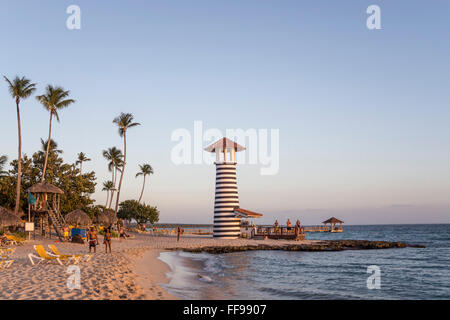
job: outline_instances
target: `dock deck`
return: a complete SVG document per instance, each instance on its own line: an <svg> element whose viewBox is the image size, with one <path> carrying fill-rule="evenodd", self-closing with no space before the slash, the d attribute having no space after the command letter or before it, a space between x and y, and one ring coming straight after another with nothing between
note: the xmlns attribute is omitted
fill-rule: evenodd
<svg viewBox="0 0 450 320"><path fill-rule="evenodd" d="M289 228L287 227L258 227L255 234L253 238L256 239L260 238L261 239L272 239L295 240L305 240L305 234L302 227L298 229L294 227Z"/></svg>

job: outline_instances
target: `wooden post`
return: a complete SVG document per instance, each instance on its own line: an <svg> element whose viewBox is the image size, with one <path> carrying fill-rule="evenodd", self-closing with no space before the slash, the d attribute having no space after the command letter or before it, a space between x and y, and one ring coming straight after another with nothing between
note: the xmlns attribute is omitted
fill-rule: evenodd
<svg viewBox="0 0 450 320"><path fill-rule="evenodd" d="M32 204L28 203L28 222L31 222L31 205ZM31 231L28 231L28 240L31 240Z"/></svg>

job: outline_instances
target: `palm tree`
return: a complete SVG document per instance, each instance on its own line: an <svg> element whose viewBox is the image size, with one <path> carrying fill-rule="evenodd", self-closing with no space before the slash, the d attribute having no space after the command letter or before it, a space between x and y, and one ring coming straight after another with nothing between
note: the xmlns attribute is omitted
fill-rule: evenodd
<svg viewBox="0 0 450 320"><path fill-rule="evenodd" d="M109 196L110 192L111 192L115 189L113 183L113 181L107 181L103 183L103 187L102 191L107 191L107 197L105 206L106 208L109 201Z"/></svg>
<svg viewBox="0 0 450 320"><path fill-rule="evenodd" d="M51 135L52 119L54 114L58 122L60 121L58 111L63 108L67 107L76 101L68 98L70 91L66 91L61 87L54 87L51 85L47 85L45 94L36 97L39 102L43 105L46 110L50 112L49 129L49 134L48 141L51 141ZM45 182L45 174L47 166L48 156L50 144L47 144L47 147L41 182Z"/></svg>
<svg viewBox="0 0 450 320"><path fill-rule="evenodd" d="M0 176L1 176L7 172L2 170L5 168L4 167L7 162L8 159L6 155L2 155L1 157L0 155Z"/></svg>
<svg viewBox="0 0 450 320"><path fill-rule="evenodd" d="M133 122L134 118L132 114L128 113L121 113L118 117L113 120L113 123L117 124L120 137L123 137L124 143L124 152L123 161L120 179L116 198L115 215L117 216L121 187L125 170L127 150L126 147L126 133L128 129L137 126L141 124Z"/></svg>
<svg viewBox="0 0 450 320"><path fill-rule="evenodd" d="M84 162L91 161L91 159L86 157L86 155L82 152L81 151L78 155L78 157L76 162L77 166L79 163L80 167L80 176L82 173L82 163Z"/></svg>
<svg viewBox="0 0 450 320"><path fill-rule="evenodd" d="M115 147L111 147L113 148L108 148L107 150L103 150L103 157L108 160L109 160L108 166L108 170L113 173L112 174L112 178L114 189L113 191L112 189L111 195L110 202L108 207L110 208L112 204L115 188L116 187L117 173L121 171L121 167L123 163L123 155L121 150Z"/></svg>
<svg viewBox="0 0 450 320"><path fill-rule="evenodd" d="M50 138L50 142L49 151L52 151L58 154L62 154L64 152L60 149L58 149L58 144L55 140L51 139ZM44 141L41 137L41 145L42 151L39 151L40 154L42 154L46 153L48 146L48 140Z"/></svg>
<svg viewBox="0 0 450 320"><path fill-rule="evenodd" d="M24 77L20 78L17 75L12 82L4 75L4 79L8 82L9 87L9 91L11 95L15 100L16 104L17 117L18 125L18 170L16 190L15 214L19 214L18 213L20 202L21 177L22 171L22 156L21 158L22 148L21 123L20 118L20 109L19 107L21 100L25 99L31 96L36 89L36 84L32 82Z"/></svg>
<svg viewBox="0 0 450 320"><path fill-rule="evenodd" d="M140 169L140 172L137 173L136 176L137 177L142 175L144 177L143 182L143 184L139 200L139 204L141 200L143 195L145 184L146 176L152 174L153 174L153 168L148 164L142 164L144 165L139 165Z"/></svg>

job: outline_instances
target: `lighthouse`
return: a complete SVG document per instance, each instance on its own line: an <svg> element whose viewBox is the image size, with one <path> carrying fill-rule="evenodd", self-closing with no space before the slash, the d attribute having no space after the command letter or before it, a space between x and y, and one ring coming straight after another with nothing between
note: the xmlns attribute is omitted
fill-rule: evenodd
<svg viewBox="0 0 450 320"><path fill-rule="evenodd" d="M215 198L214 207L214 215L213 238L220 238L235 239L239 237L241 232L240 227L241 218L251 217L247 214L251 212L241 209L240 210L237 184L236 167L236 153L245 150L244 147L227 138L222 138L213 144L203 149L208 152L216 153L216 162L215 160L216 170ZM253 217L259 217L263 215L254 213Z"/></svg>

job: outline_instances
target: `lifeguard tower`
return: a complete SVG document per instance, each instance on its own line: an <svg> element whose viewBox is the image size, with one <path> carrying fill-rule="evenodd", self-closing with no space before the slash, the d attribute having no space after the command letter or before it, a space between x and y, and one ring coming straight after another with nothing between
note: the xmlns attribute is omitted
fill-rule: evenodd
<svg viewBox="0 0 450 320"><path fill-rule="evenodd" d="M29 193L33 196L34 202L31 206L32 219L36 226L38 223L42 235L46 236L46 228L50 237L51 234L50 229L51 225L62 242L64 239L63 234L64 236L63 230L66 224L63 217L60 212L60 196L65 193L59 188L49 183L43 182L44 183L39 183L30 187L27 191Z"/></svg>
<svg viewBox="0 0 450 320"><path fill-rule="evenodd" d="M245 150L244 147L229 139L224 137L213 144L203 149L208 152L216 153L216 179L214 213L213 237L218 238L237 239L241 233L240 223L242 218L250 218L261 217L263 214L256 213L241 209L239 205L236 171L236 153Z"/></svg>

